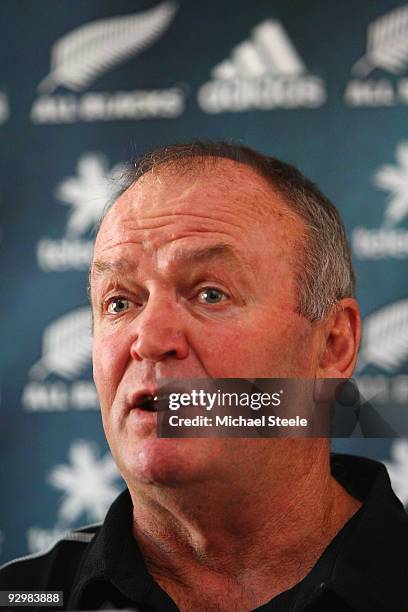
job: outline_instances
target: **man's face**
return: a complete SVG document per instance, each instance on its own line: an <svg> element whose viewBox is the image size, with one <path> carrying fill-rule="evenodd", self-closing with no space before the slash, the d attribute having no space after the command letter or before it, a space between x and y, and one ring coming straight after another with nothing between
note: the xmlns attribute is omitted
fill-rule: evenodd
<svg viewBox="0 0 408 612"><path fill-rule="evenodd" d="M126 480L163 483L204 477L224 465L235 470L244 451L246 462L255 451L253 440L198 439L157 439L154 414L131 410L141 393L154 393L161 379L216 378L315 377L319 340L314 326L296 312L297 299L295 281L296 268L301 262L302 224L267 183L248 167L228 160L219 160L212 169L180 175L165 169L146 175L120 197L103 222L96 242L91 275L91 293L94 317L94 376L100 400L105 431L115 459ZM262 448L269 452L271 441L257 441L257 458Z"/></svg>

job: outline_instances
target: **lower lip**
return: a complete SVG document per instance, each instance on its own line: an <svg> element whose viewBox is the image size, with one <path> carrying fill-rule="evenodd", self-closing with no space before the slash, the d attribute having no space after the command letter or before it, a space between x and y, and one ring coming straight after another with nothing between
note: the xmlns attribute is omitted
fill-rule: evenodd
<svg viewBox="0 0 408 612"><path fill-rule="evenodd" d="M128 416L132 423L136 425L140 424L147 425L157 426L157 412L144 410L140 408L134 408L130 410L130 411Z"/></svg>

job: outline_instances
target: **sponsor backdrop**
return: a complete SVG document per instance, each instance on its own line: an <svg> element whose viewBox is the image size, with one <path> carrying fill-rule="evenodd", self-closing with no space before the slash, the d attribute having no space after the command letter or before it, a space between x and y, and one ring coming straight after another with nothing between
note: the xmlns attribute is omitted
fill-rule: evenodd
<svg viewBox="0 0 408 612"><path fill-rule="evenodd" d="M358 2L217 0L203 3L167 0L3 0L0 4L0 121L1 159L0 174L2 286L0 380L0 433L1 455L0 561L46 548L60 534L76 526L101 520L111 500L123 486L104 441L91 367L90 311L86 294L87 272L92 250L92 230L107 200L112 197L124 162L154 146L193 138L234 139L296 164L335 201L344 218L355 261L365 332L357 374L364 395L385 406L408 404L408 4L389 0L362 0ZM363 439L333 441L335 449L381 458L387 462L396 492L408 504L408 443L402 439Z"/></svg>

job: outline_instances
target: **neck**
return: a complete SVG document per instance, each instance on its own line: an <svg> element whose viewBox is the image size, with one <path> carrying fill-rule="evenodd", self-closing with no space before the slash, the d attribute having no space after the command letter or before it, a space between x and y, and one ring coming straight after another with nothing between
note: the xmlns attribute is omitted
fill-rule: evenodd
<svg viewBox="0 0 408 612"><path fill-rule="evenodd" d="M257 479L242 477L236 482L212 480L176 487L151 486L130 488L134 509L134 535L141 549L149 572L182 609L185 601L187 609L195 594L201 602L200 590L205 583L206 593L213 592L216 599L217 593L234 592L245 610L245 600L249 609L267 602L279 593L292 587L308 573L329 543L361 504L349 495L330 475L329 453L322 449L307 456L297 469L293 466L271 477L261 472Z"/></svg>

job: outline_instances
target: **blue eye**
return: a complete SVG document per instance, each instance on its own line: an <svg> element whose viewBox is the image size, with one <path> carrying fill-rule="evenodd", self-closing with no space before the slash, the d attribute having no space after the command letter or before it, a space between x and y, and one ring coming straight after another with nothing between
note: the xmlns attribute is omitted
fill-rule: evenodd
<svg viewBox="0 0 408 612"><path fill-rule="evenodd" d="M199 292L199 301L208 304L216 304L221 302L225 296L224 292L218 289L211 287L209 287L204 289Z"/></svg>
<svg viewBox="0 0 408 612"><path fill-rule="evenodd" d="M110 314L118 314L125 311L129 309L130 302L127 299L118 297L119 298L112 298L107 307L107 312Z"/></svg>

